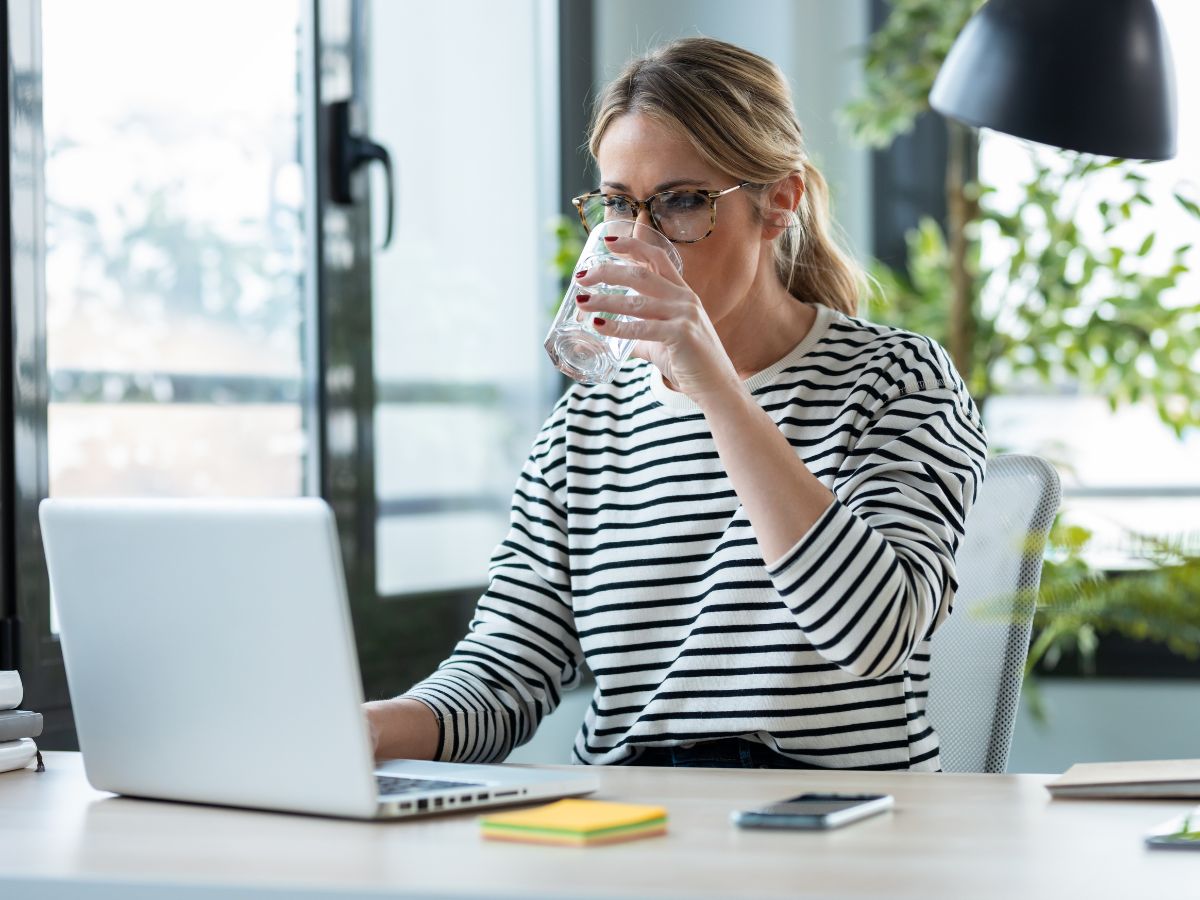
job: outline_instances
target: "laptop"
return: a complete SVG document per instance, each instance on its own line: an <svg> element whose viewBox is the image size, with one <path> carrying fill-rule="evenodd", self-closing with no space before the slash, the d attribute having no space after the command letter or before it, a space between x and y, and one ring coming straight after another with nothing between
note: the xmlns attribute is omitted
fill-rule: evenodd
<svg viewBox="0 0 1200 900"><path fill-rule="evenodd" d="M95 788L129 796L365 819L402 817L590 793L599 786L595 774L565 770L399 760L375 764L362 707L363 697L334 517L322 499L259 501L45 499L40 506L40 520L79 743L88 780Z"/></svg>

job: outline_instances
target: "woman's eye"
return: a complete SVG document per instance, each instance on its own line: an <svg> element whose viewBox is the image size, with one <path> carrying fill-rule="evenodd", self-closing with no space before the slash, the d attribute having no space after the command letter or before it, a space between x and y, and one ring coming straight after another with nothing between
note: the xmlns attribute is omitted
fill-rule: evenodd
<svg viewBox="0 0 1200 900"><path fill-rule="evenodd" d="M606 198L605 204L610 214L621 215L627 214L631 208L627 198L617 196Z"/></svg>
<svg viewBox="0 0 1200 900"><path fill-rule="evenodd" d="M701 195L694 193L683 193L663 198L663 207L666 214L684 214L696 211L705 205L705 200Z"/></svg>

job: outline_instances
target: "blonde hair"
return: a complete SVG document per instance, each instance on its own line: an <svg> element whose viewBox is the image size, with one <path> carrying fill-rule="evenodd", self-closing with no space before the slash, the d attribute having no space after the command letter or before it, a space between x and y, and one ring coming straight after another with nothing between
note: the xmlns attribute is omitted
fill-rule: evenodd
<svg viewBox="0 0 1200 900"><path fill-rule="evenodd" d="M760 194L786 176L798 173L805 187L798 209L774 244L776 271L788 291L799 300L831 307L854 316L868 280L864 271L838 243L830 210L828 185L808 158L786 80L775 63L735 45L706 37L678 39L628 63L596 100L589 136L589 149L594 159L606 130L615 119L628 113L641 113L680 132L708 163L739 181L748 181L762 189L754 192L760 217L766 218Z"/></svg>

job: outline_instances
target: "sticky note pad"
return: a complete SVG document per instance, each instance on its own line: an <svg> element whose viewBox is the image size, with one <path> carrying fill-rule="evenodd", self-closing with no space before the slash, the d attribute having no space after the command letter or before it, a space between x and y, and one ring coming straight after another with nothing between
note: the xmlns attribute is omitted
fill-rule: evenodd
<svg viewBox="0 0 1200 900"><path fill-rule="evenodd" d="M565 799L543 806L485 817L481 821L484 836L491 839L579 846L616 842L662 834L666 831L667 817L666 810L660 807L580 799Z"/></svg>

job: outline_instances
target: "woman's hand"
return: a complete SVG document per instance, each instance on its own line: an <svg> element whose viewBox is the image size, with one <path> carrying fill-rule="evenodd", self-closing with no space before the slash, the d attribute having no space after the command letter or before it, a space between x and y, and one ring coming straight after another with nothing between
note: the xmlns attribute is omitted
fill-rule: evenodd
<svg viewBox="0 0 1200 900"><path fill-rule="evenodd" d="M648 360L656 366L675 388L702 407L705 400L741 387L741 381L699 299L672 264L665 251L632 237L605 238L608 248L617 255L638 262L635 266L607 263L592 267L575 278L581 289L577 306L586 314L608 312L636 317L637 321L620 322L593 316L593 325L601 335L637 339L631 355ZM586 287L600 283L625 286L635 290L637 295L593 294L586 291Z"/></svg>

